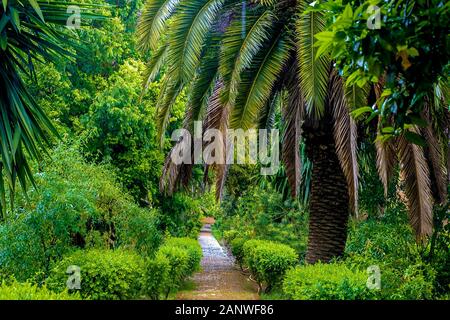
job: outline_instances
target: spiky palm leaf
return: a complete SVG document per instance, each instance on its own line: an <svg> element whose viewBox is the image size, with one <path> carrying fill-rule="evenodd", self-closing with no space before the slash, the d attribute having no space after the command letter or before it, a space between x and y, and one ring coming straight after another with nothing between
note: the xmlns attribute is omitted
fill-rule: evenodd
<svg viewBox="0 0 450 320"><path fill-rule="evenodd" d="M0 167L2 175L0 182L0 205L4 216L6 205L5 193L8 188L11 192L11 205L14 200L14 192L17 178L25 193L27 189L27 181L33 182L33 176L28 159L40 160L44 148L50 144L50 135L58 135L50 121L30 94L22 78L23 74L34 78L34 61L53 61L59 56L69 54L63 48L63 44L69 40L67 34L63 32L62 26L66 24L70 15L67 11L67 3L52 1L9 1L3 0L0 6L0 107L1 111L0 126ZM97 17L86 12L85 18ZM7 187L3 184L6 177ZM79 7L86 8L83 4Z"/></svg>
<svg viewBox="0 0 450 320"><path fill-rule="evenodd" d="M322 12L316 11L310 11L299 15L297 22L297 46L298 54L300 87L305 99L308 114L318 118L323 117L325 110L325 101L327 94L327 87L331 62L328 56L324 55L318 57L317 52L315 35L324 30L326 21ZM309 1L302 0L299 5L300 9L299 12L303 12L309 5Z"/></svg>
<svg viewBox="0 0 450 320"><path fill-rule="evenodd" d="M166 27L166 23L175 11L180 0L148 0L145 4L144 8L138 22L137 29L138 45L140 49L144 51L155 50L158 48L160 38Z"/></svg>
<svg viewBox="0 0 450 320"><path fill-rule="evenodd" d="M391 180L394 173L395 167L397 163L396 149L393 140L389 140L377 139L375 143L377 154L376 163L379 176L384 188L384 191L386 198L388 194L389 184Z"/></svg>
<svg viewBox="0 0 450 320"><path fill-rule="evenodd" d="M286 99L283 110L284 129L282 149L282 159L286 172L286 176L289 183L292 197L295 198L299 195L300 191L301 175L302 165L300 155L300 146L301 128L304 115L304 101L298 83L298 67L295 58L294 62L290 68L287 75L285 84L286 88Z"/></svg>
<svg viewBox="0 0 450 320"><path fill-rule="evenodd" d="M231 126L234 128L241 128L245 130L250 128L256 125L258 117L269 100L272 92L277 81L289 58L291 50L287 39L280 35L272 43L265 53L254 59L253 73L249 81L242 85L248 87L247 94L241 95L241 99L238 98L233 107L231 118Z"/></svg>
<svg viewBox="0 0 450 320"><path fill-rule="evenodd" d="M411 143L402 135L398 140L398 154L401 165L401 173L404 180L410 219L410 223L416 234L417 239L420 240L427 236L431 235L433 225L432 216L433 200L430 187L430 179L429 170L425 156L422 147ZM418 129L412 129L417 133Z"/></svg>

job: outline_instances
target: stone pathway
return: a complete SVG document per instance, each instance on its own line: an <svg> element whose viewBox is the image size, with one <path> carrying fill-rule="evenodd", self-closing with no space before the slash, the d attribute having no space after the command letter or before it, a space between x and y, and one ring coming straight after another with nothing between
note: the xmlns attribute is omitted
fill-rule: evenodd
<svg viewBox="0 0 450 320"><path fill-rule="evenodd" d="M195 283L195 289L191 291L182 291L178 293L177 300L255 300L259 299L256 284L249 279L239 268L235 266L233 257L228 255L226 250L221 246L211 233L211 225L215 221L210 218L204 220L205 224L198 239L203 251L203 258L201 264L202 270L194 275L191 280Z"/></svg>

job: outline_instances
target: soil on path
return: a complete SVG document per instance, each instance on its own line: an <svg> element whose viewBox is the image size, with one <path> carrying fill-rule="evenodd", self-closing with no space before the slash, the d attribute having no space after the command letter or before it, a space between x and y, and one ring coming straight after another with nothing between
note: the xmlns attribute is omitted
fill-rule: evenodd
<svg viewBox="0 0 450 320"><path fill-rule="evenodd" d="M218 242L211 233L211 226L215 221L210 218L204 220L204 226L199 237L199 242L203 251L203 258L201 262L202 270L194 275L191 279L195 285L195 289L190 291L181 291L177 296L177 300L258 300L257 285L252 281L235 265L234 260Z"/></svg>

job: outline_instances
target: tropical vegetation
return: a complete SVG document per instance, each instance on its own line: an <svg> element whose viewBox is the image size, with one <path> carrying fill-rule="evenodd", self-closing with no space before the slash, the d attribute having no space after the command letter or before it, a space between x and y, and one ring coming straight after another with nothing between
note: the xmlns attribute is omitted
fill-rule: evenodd
<svg viewBox="0 0 450 320"><path fill-rule="evenodd" d="M337 299L450 299L450 212L448 203L450 174L449 37L448 33L449 5L446 1L362 0L311 1L303 0L134 0L130 1L2 0L0 4L0 285L0 300L63 300L176 299L188 289L194 274L202 273L202 251L205 221L216 219L211 232L235 261L239 273L255 283L260 299ZM227 164L226 154L231 150L230 131L255 129L280 132L281 166L272 176L260 175L264 163ZM204 132L212 128L222 136L214 164L198 164L194 158L180 164L172 160L184 140L171 138L177 128L194 134L198 120Z"/></svg>

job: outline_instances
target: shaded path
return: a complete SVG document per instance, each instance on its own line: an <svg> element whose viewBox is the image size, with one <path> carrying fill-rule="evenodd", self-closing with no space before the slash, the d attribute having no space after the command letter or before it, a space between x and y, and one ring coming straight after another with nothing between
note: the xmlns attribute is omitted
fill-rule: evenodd
<svg viewBox="0 0 450 320"><path fill-rule="evenodd" d="M224 248L223 249L211 233L211 225L215 221L212 219L205 219L203 228L199 237L199 242L203 251L203 258L201 263L202 271L193 275L192 280L196 286L195 290L178 292L177 299L182 300L255 300L259 299L257 292L257 286L251 281L235 266L233 257L229 256Z"/></svg>

